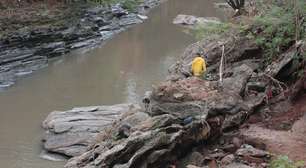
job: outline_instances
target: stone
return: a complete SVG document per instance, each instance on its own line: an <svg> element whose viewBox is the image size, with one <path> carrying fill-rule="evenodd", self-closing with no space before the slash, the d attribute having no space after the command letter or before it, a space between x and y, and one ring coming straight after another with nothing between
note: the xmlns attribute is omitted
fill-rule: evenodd
<svg viewBox="0 0 306 168"><path fill-rule="evenodd" d="M103 40L106 40L111 38L114 34L112 31L100 31L100 35L101 35Z"/></svg>
<svg viewBox="0 0 306 168"><path fill-rule="evenodd" d="M222 53L222 47L219 41L215 40L205 39L189 46L184 52L180 59L173 65L169 68L170 75L175 76L179 76L183 78L189 77L191 73L191 63L194 58L196 53L205 51L205 55L208 66L208 73L214 79L218 80L219 65ZM226 55L226 61L227 65L231 65L237 62L240 62L244 60L251 59L257 59L261 58L261 54L262 52L260 48L254 43L254 41L249 39L244 36L237 35L235 38L231 37L222 37L224 42L225 50L229 52ZM251 65L244 63L248 66L252 69ZM234 46L231 44L235 44Z"/></svg>
<svg viewBox="0 0 306 168"><path fill-rule="evenodd" d="M161 121L167 117L162 115L160 116L152 117L152 126L144 130L142 129L132 129L132 134L128 138L116 140L112 139L110 135L109 140L105 139L99 143L98 147L92 149L80 156L72 158L65 167L68 168L72 168L79 167L80 164L85 165L81 167L99 167L103 168L112 167L134 168L139 166L150 167L157 165L165 165L182 154L177 153L175 156L171 153L182 150L186 150L192 146L194 142L198 142L207 138L210 130L208 124L202 120L197 120L186 126L182 126L176 123L175 120L168 120L167 124L161 124ZM140 123L139 127L141 127L142 123ZM138 128L137 125L133 127ZM116 127L115 123L114 127Z"/></svg>
<svg viewBox="0 0 306 168"><path fill-rule="evenodd" d="M147 20L148 18L148 16L138 14L137 16L142 20Z"/></svg>
<svg viewBox="0 0 306 168"><path fill-rule="evenodd" d="M266 67L265 72L265 74L268 74L269 76L276 77L281 71L284 67L292 61L295 56L296 52L296 46L293 46L286 52L280 55L277 60L272 63Z"/></svg>
<svg viewBox="0 0 306 168"><path fill-rule="evenodd" d="M121 6L122 5L118 3L116 4L111 6L111 13L116 17L120 17L128 14L128 11L122 8Z"/></svg>
<svg viewBox="0 0 306 168"><path fill-rule="evenodd" d="M217 18L208 18L198 17L190 15L183 15L182 14L178 15L173 21L173 24L190 25L198 25L212 23L216 23L216 24L220 23L220 20Z"/></svg>
<svg viewBox="0 0 306 168"><path fill-rule="evenodd" d="M249 166L241 163L233 163L231 164L230 164L224 167L225 168L253 168Z"/></svg>
<svg viewBox="0 0 306 168"><path fill-rule="evenodd" d="M87 46L88 46L94 43L96 41L91 39L90 39L88 40L79 42L72 44L70 48L73 49L81 48Z"/></svg>
<svg viewBox="0 0 306 168"><path fill-rule="evenodd" d="M154 100L158 102L169 102L167 103L174 102L172 103L191 101L204 101L211 97L215 95L217 95L217 91L215 88L217 83L205 81L195 77L190 77L192 78L188 78L171 82L173 81L167 81L162 83L156 87L153 88L152 95L152 100Z"/></svg>
<svg viewBox="0 0 306 168"><path fill-rule="evenodd" d="M236 114L241 111L248 111L249 109L243 101L241 97L239 95L231 93L225 92L221 92L218 94L216 94L208 99L206 103L206 111L207 111L209 116L224 115L232 115Z"/></svg>
<svg viewBox="0 0 306 168"><path fill-rule="evenodd" d="M131 14L124 16L120 18L119 22L118 22L120 26L127 26L135 24L143 23L143 19L142 21L136 14Z"/></svg>
<svg viewBox="0 0 306 168"><path fill-rule="evenodd" d="M188 165L192 165L201 167L204 161L204 157L201 153L197 152L192 152L180 161L182 163L178 164L183 166L181 167L187 167Z"/></svg>
<svg viewBox="0 0 306 168"><path fill-rule="evenodd" d="M240 148L242 144L242 140L240 138L234 137L232 140L232 142L236 148Z"/></svg>
<svg viewBox="0 0 306 168"><path fill-rule="evenodd" d="M267 86L265 82L248 82L246 86L246 90L248 91L252 90L253 91L260 92L264 92L266 88L266 86Z"/></svg>
<svg viewBox="0 0 306 168"><path fill-rule="evenodd" d="M227 4L229 3L214 3L215 7L218 8L232 8Z"/></svg>
<svg viewBox="0 0 306 168"><path fill-rule="evenodd" d="M48 151L43 150L40 154L39 157L46 160L58 162L62 162L67 160L67 157L57 154L46 152Z"/></svg>
<svg viewBox="0 0 306 168"><path fill-rule="evenodd" d="M108 106L99 106L87 107L75 108L71 110L61 112L57 111L50 113L43 123L43 127L46 131L43 141L44 143L44 147L47 151L54 152L62 154L69 156L76 156L81 154L85 152L87 148L94 140L95 136L107 126L111 124L114 120L125 112L132 111L136 111L140 108L136 105L128 104L118 104L120 105Z"/></svg>
<svg viewBox="0 0 306 168"><path fill-rule="evenodd" d="M147 113L141 112L137 112L133 114L128 116L121 121L121 124L127 124L131 126L132 127L136 126L142 122L150 118L150 117Z"/></svg>
<svg viewBox="0 0 306 168"><path fill-rule="evenodd" d="M238 67L233 68L233 77L227 78L226 77L223 81L223 85L224 89L225 89L231 92L237 93L240 95L242 95L246 86L247 82L250 78L253 72L253 69L248 66L244 64Z"/></svg>
<svg viewBox="0 0 306 168"><path fill-rule="evenodd" d="M240 111L240 112L234 115L228 115L226 116L224 121L222 125L222 129L224 133L225 132L233 128L233 127L237 127L241 125L247 118L248 116L248 112L246 111Z"/></svg>
<svg viewBox="0 0 306 168"><path fill-rule="evenodd" d="M204 103L197 101L199 102L194 102L173 103L163 103L152 105L151 114L151 115L155 116L156 115L166 114L170 114L181 119L184 119L188 117L195 117L199 116L203 118L206 118L208 114L209 113L205 112L205 104L202 104Z"/></svg>
<svg viewBox="0 0 306 168"><path fill-rule="evenodd" d="M270 154L268 152L258 149L257 149L250 145L246 144L245 144L241 146L241 148L236 151L236 155L240 156L244 156L259 157L259 158L264 157L268 157Z"/></svg>
<svg viewBox="0 0 306 168"><path fill-rule="evenodd" d="M232 163L235 159L235 156L233 154L229 154L231 155L228 155L221 159L221 164L224 165L228 165Z"/></svg>
<svg viewBox="0 0 306 168"><path fill-rule="evenodd" d="M194 165L187 165L186 168L208 168L208 166L203 167L199 167Z"/></svg>

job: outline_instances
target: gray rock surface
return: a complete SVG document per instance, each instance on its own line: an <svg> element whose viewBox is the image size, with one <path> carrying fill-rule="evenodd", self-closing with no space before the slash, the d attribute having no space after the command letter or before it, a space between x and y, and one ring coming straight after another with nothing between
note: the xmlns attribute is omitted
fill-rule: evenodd
<svg viewBox="0 0 306 168"><path fill-rule="evenodd" d="M266 151L262 151L264 150L257 149L250 145L246 144L245 144L241 146L241 148L236 151L236 155L241 156L249 156L262 158L264 157L268 157L270 154Z"/></svg>
<svg viewBox="0 0 306 168"><path fill-rule="evenodd" d="M248 82L255 81L261 81L259 75L255 70L258 66L257 62L250 59L255 55L250 55L246 56L247 53L257 51L251 42L245 44L247 40L242 37L238 43L243 43L247 48L240 49L233 46L228 56L227 60L234 65L226 70L225 81L223 88L217 85L218 81L210 81L192 77L163 82L159 85L154 87L152 92L145 96L144 101L146 110L129 110L114 120L113 115L101 116L102 118L111 116L111 120L100 122L98 127L96 122L91 122L90 128L86 131L86 123L80 121L80 116L75 111L83 112L87 114L85 118L91 120L90 114L94 114L98 107L91 107L83 109L70 110L69 114L74 114L67 117L64 112L61 117L55 117L51 113L44 124L48 129L47 135L51 133L51 137L49 143L45 143L45 146L62 153L79 155L70 159L65 168L139 168L143 167L158 168L162 165L169 166L191 153L196 145L205 143L209 138L210 140L232 128L240 126L248 116L254 112L254 109L263 103L265 94L261 92L265 86L259 90L251 88L253 94L243 94ZM232 156L223 160L227 165L227 167L249 167L243 164L235 163L236 159L247 155L251 157L261 157L261 153L255 149L243 146L236 152L240 145L236 147L233 143L228 143L223 149L235 154L234 163L229 163L233 160ZM208 51L209 54L208 61L218 66L218 59L213 57L219 53L219 47L214 43L209 45L214 46L214 51ZM220 160L228 154L218 150L213 160L218 159ZM193 163L185 163L192 165L202 167L200 155L197 155L197 160ZM57 131L59 135L54 136L51 131ZM76 123L71 127L69 125L71 121ZM83 152L82 154L76 153L76 149ZM205 153L201 153L204 157ZM92 134L87 135L88 132Z"/></svg>
<svg viewBox="0 0 306 168"><path fill-rule="evenodd" d="M225 90L221 91L216 91L214 87L210 84L194 78L189 78L169 83L163 83L155 88L150 97L149 103L151 107L147 114L139 111L134 113L130 113L115 121L108 129L104 129L97 137L96 144L86 152L79 156L70 159L66 166L68 168L84 167L89 168L99 167L106 168L130 168L145 167L156 168L173 162L184 155L184 153L190 151L195 144L207 140L212 132L211 128L206 121L206 117L219 116L225 116L225 120L221 124L221 129L225 129L242 124L247 114L252 112L260 100L256 101L252 99L246 101L239 95L240 89L229 92ZM202 94L195 96L193 94L198 94L201 88L203 92L210 92L215 90L214 94ZM117 136L122 129L125 128L123 136ZM201 166L200 159L198 159L196 165ZM241 75L239 73L234 73L233 77ZM177 90L181 91L178 97Z"/></svg>
<svg viewBox="0 0 306 168"><path fill-rule="evenodd" d="M253 69L248 66L244 64L238 67L233 68L232 73L233 73L233 77L227 78L224 79L223 83L223 87L229 91L236 93L240 93L238 94L241 95L244 93L244 90L248 81L251 76L253 72Z"/></svg>
<svg viewBox="0 0 306 168"><path fill-rule="evenodd" d="M230 164L224 167L227 168L253 168L249 166L241 163L233 163L231 164Z"/></svg>
<svg viewBox="0 0 306 168"><path fill-rule="evenodd" d="M68 111L57 111L50 113L43 123L43 127L46 131L44 138L44 148L49 151L62 154L69 156L75 156L79 155L83 153L87 150L88 146L94 139L97 134L102 131L105 127L109 125L123 113L139 109L138 105L126 104L118 104L120 105L108 106L96 106L90 107L74 108Z"/></svg>
<svg viewBox="0 0 306 168"><path fill-rule="evenodd" d="M210 17L205 17L207 18L202 17L198 17L190 15L183 15L182 14L178 15L173 21L173 24L187 25L190 26L203 25L211 23L218 23L216 24L220 23L220 20L218 18Z"/></svg>
<svg viewBox="0 0 306 168"><path fill-rule="evenodd" d="M190 76L191 72L191 63L194 58L198 52L203 52L207 62L208 66L208 72L212 77L213 80L218 80L219 65L222 53L222 44L226 45L225 46L225 51L227 51L226 56L226 64L229 65L248 59L256 59L261 57L261 50L252 40L248 39L244 36L238 36L234 38L229 36L222 38L222 43L217 40L209 40L209 39L198 42L189 46L179 60L174 65L170 67L169 71L172 76L176 76L180 79L185 78ZM252 66L246 63L244 63L250 67ZM225 67L228 68L230 67Z"/></svg>
<svg viewBox="0 0 306 168"><path fill-rule="evenodd" d="M278 59L268 66L267 67L265 70L265 73L273 77L274 77L279 74L284 67L292 61L296 53L296 49L295 46L289 49L289 50L278 57Z"/></svg>

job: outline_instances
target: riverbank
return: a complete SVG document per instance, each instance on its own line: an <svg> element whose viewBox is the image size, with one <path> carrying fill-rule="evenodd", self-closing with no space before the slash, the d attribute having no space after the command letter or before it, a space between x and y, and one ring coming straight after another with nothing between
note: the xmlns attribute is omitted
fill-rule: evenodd
<svg viewBox="0 0 306 168"><path fill-rule="evenodd" d="M210 40L203 40L189 47L175 66L170 70L171 74L168 81L164 82L153 88L152 93L143 100L147 108L128 110L109 126L103 129L91 144L86 144L87 151L81 155L72 158L65 167L129 167L133 168L138 167L184 167L267 167L272 157L273 148L267 148L267 142L259 142L249 137L253 135L262 136L251 126L249 131L248 119L259 114L259 116L271 115L272 119L266 118L267 123L277 127L282 121L285 129L290 130L293 123L302 116L303 110L293 110L295 115L291 115L290 108L297 105L290 101L298 99L303 102L303 97L299 99L295 93L305 93L305 85L304 60L300 59L298 64L292 64L296 55L305 56L305 44L304 40L290 42L278 53L276 58L272 59L269 65L262 66L267 60L264 54L266 49L251 38L240 32ZM204 50L209 67L209 75L207 80L190 77L190 63L196 53ZM225 53L226 63L222 73L223 82L219 84L220 66L220 60ZM272 114L275 112L286 117L274 123ZM63 123L57 121L50 127L44 127L50 131L59 126L60 130ZM297 141L293 138L281 145L285 146ZM96 108L89 110L88 114L97 112L100 108ZM293 117L289 124L283 121L288 117ZM297 71L302 73L296 78L292 78ZM64 128L65 135L72 127ZM304 143L299 143L299 146L293 149L304 147ZM78 125L79 119L70 121ZM283 133L278 133L273 138L278 138ZM285 154L283 150L276 154ZM246 127L246 132L239 131ZM304 155L302 151L297 155ZM255 131L255 134L246 134ZM298 137L302 134L293 134ZM282 109L277 109L278 104ZM293 159L293 155L288 155Z"/></svg>
<svg viewBox="0 0 306 168"><path fill-rule="evenodd" d="M85 47L89 48L100 44L108 39L112 38L116 34L123 31L132 25L141 23L145 20L148 10L160 4L160 0L146 0L141 3L132 11L125 9L119 4L114 4L109 7L97 6L97 4L84 4L80 3L64 5L65 4L59 4L52 6L42 3L40 3L25 7L3 10L0 19L1 26L0 43L1 54L0 67L0 87L8 87L14 84L18 77L29 74L48 65L49 61L64 54L76 49Z"/></svg>

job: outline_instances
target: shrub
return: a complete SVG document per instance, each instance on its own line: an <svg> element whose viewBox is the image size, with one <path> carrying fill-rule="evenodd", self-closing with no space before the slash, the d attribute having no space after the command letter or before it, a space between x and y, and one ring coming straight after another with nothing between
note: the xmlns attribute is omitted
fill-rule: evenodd
<svg viewBox="0 0 306 168"><path fill-rule="evenodd" d="M289 159L288 156L279 156L279 157L271 161L269 165L269 168L302 168L304 166L304 162L303 161L295 162Z"/></svg>
<svg viewBox="0 0 306 168"><path fill-rule="evenodd" d="M305 36L305 27L306 25L304 21L301 26L297 30L296 19L296 12L298 7L302 15L306 13L306 6L304 0L297 0L298 4L294 6L290 3L279 5L276 3L272 3L272 5L266 8L264 14L255 17L253 28L254 28L249 35L249 37L254 38L256 43L264 49L265 53L264 52L265 63L270 64L273 60L277 58L278 55L285 50L294 43L298 32L301 36L301 37Z"/></svg>
<svg viewBox="0 0 306 168"><path fill-rule="evenodd" d="M188 28L187 33L190 33L198 39L198 40L203 39L210 37L222 35L228 32L233 29L235 25L234 25L230 23L208 23L203 25L201 24L194 27L196 28L189 29Z"/></svg>

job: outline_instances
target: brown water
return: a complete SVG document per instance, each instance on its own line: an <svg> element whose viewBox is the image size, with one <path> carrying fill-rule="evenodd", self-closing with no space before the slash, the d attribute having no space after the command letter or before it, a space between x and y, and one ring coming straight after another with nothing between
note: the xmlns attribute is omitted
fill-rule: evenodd
<svg viewBox="0 0 306 168"><path fill-rule="evenodd" d="M186 46L196 40L191 37L183 33L181 28L172 24L172 19L178 14L191 14L201 16L217 16L216 12L211 1L207 0L169 0L151 12L150 17L144 24L138 25L122 33L98 48L89 51L85 53L82 50L76 51L66 56L60 61L55 62L48 67L20 80L16 85L0 93L0 168L57 168L62 167L64 163L53 162L44 160L39 158L39 154L41 149L40 142L43 132L41 128L41 123L48 113L54 110L62 110L69 109L75 106L83 106L105 104L113 104L125 102L136 102L146 90L150 90L152 84L156 83L165 79L168 66L173 63L180 55Z"/></svg>

